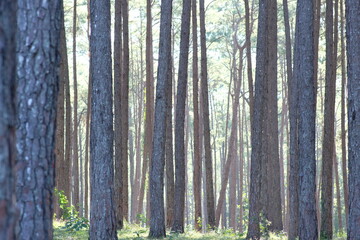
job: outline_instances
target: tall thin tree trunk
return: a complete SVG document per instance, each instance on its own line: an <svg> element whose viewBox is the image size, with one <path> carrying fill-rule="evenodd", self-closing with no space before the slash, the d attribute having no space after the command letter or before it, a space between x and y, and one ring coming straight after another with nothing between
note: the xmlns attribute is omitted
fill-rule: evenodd
<svg viewBox="0 0 360 240"><path fill-rule="evenodd" d="M334 35L333 0L327 0L326 3L326 74L325 82L326 80L325 88L324 133L322 152L322 171L321 194L321 237L327 239L331 239L333 234L332 219L333 195L333 165L334 143L334 127L335 105L336 83L336 58L334 55L334 46L335 48Z"/></svg>
<svg viewBox="0 0 360 240"><path fill-rule="evenodd" d="M166 122L167 98L166 92L170 90L168 87L171 79L171 39L172 5L172 0L161 0L160 32L159 53L158 75L156 93L155 120L153 142L153 148L150 172L150 220L150 228L149 237L156 238L166 237L164 206L164 176L165 154Z"/></svg>
<svg viewBox="0 0 360 240"><path fill-rule="evenodd" d="M294 74L293 79L298 83L299 103L299 129L298 133L299 149L299 233L299 239L318 239L317 222L315 193L316 195L316 180L315 135L315 118L316 110L314 82L314 27L314 7L313 0L298 0L297 5L296 30L295 37L294 66Z"/></svg>
<svg viewBox="0 0 360 240"><path fill-rule="evenodd" d="M209 109L208 83L207 61L206 46L206 40L205 17L205 11L204 0L200 0L200 28L201 56L201 88L203 109L203 127L204 143L205 157L206 179L206 185L207 207L207 213L208 215L207 224L209 224L210 228L214 228L216 224L215 219L215 207L213 179L213 174L211 153L210 132Z"/></svg>
<svg viewBox="0 0 360 240"><path fill-rule="evenodd" d="M346 2L346 24L347 43L348 85L348 124L349 132L348 141L349 161L348 165L349 173L349 212L347 238L350 239L358 239L360 235L360 226L359 222L360 216L360 193L359 189L360 181L360 163L359 159L360 141L359 137L360 127L359 115L360 109L359 107L360 91L360 44L359 40L360 26L360 1L348 0Z"/></svg>
<svg viewBox="0 0 360 240"><path fill-rule="evenodd" d="M76 52L77 44L76 40L77 24L77 0L74 0L73 11L73 68L73 81L74 105L73 112L74 116L73 123L73 131L72 140L73 138L72 144L73 142L72 173L73 195L72 199L73 204L77 210L81 212L79 202L80 204L79 197L79 170L78 139L78 120L77 107L78 103L77 88L77 67Z"/></svg>
<svg viewBox="0 0 360 240"><path fill-rule="evenodd" d="M122 7L121 0L115 0L115 17L114 24L115 22L114 33L114 121L115 125L114 132L114 145L115 155L114 153L115 161L115 169L114 196L116 217L117 229L123 229L123 223L124 211L122 201L123 192L122 181L122 137L122 126L123 128L122 119L122 98L123 68L123 54L122 23Z"/></svg>
<svg viewBox="0 0 360 240"><path fill-rule="evenodd" d="M112 91L112 75L110 27L111 18L110 9L110 0L104 1L90 1L91 17L90 15L91 25L91 35L90 39L91 53L91 70L92 90L91 94L92 98L91 113L90 139L91 177L91 194L90 229L90 239L108 239L110 240L117 239L116 230L116 219L113 182L114 178L113 149L113 119L112 108L113 104Z"/></svg>
<svg viewBox="0 0 360 240"><path fill-rule="evenodd" d="M121 191L122 197L121 195L122 200L121 200L123 212L122 212L124 220L129 220L128 215L129 210L128 203L128 144L129 122L129 17L128 0L121 0L122 7L123 29L123 55L122 76L121 80L123 81L121 85L121 118L122 116L121 125L122 123L121 132L121 179L122 183L121 185L122 189Z"/></svg>
<svg viewBox="0 0 360 240"><path fill-rule="evenodd" d="M345 122L346 108L345 104L346 98L346 78L345 55L345 27L344 10L343 8L344 4L342 0L340 2L340 8L341 30L341 140L342 162L342 173L344 196L345 214L346 230L348 226L349 208L349 197L347 169L346 135Z"/></svg>
<svg viewBox="0 0 360 240"><path fill-rule="evenodd" d="M336 190L336 201L337 209L336 207L338 222L338 231L342 231L343 226L342 219L341 201L340 192L340 187L338 169L338 163L336 155L336 144L334 148L333 168L335 178L334 178ZM334 143L335 145L335 140Z"/></svg>
<svg viewBox="0 0 360 240"><path fill-rule="evenodd" d="M197 25L197 15L196 0L192 0L192 28L193 50L193 77L193 105L194 125L193 129L194 133L194 153L193 176L193 181L194 201L195 205L194 210L195 210L194 214L195 230L200 231L202 226L199 224L202 218L201 209L201 179L202 169L201 152L200 137L199 114L199 84L198 61L198 48Z"/></svg>

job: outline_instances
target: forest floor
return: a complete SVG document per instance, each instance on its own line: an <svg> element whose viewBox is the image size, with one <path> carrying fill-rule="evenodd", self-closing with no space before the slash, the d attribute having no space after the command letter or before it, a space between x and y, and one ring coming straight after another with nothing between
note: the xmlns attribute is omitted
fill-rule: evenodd
<svg viewBox="0 0 360 240"><path fill-rule="evenodd" d="M239 235L239 233L235 233L231 230L227 229L219 229L219 230L208 233L203 234L192 230L186 230L186 234L181 234L167 233L167 238L165 239L172 240L245 240L245 235ZM54 221L54 240L88 240L89 236L88 234L88 230L70 231L64 229L65 222ZM146 240L149 232L147 228L144 228L137 225L126 225L124 229L118 232L118 240ZM276 240L283 240L287 239L286 234L276 234L270 233L269 237L263 239ZM340 240L345 240L347 236L338 236L333 239Z"/></svg>

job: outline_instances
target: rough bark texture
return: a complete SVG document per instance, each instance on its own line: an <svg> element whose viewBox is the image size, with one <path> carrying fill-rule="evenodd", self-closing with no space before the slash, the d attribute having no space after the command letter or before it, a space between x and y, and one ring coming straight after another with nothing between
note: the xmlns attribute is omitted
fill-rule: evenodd
<svg viewBox="0 0 360 240"><path fill-rule="evenodd" d="M346 24L348 68L348 91L349 95L348 100L348 125L349 129L348 144L349 156L348 154L349 161L348 165L349 173L349 213L348 224L347 239L360 239L360 190L360 160L359 162L360 154L360 93L360 40L359 42L360 34L360 2L356 0L346 0Z"/></svg>
<svg viewBox="0 0 360 240"><path fill-rule="evenodd" d="M265 38L267 33L265 24L267 17L266 13L267 3L265 0L259 0L258 32L257 37L257 48L255 84L255 91L253 115L253 120L251 126L251 147L252 145L251 160L250 185L249 206L249 218L247 239L260 239L260 228L259 224L260 218L260 194L261 184L260 177L262 166L261 167L263 155L261 135L264 124L265 114L264 116L265 108L265 94L264 90L265 80L265 62L266 49Z"/></svg>
<svg viewBox="0 0 360 240"><path fill-rule="evenodd" d="M324 128L324 133L322 151L322 160L321 193L321 237L327 239L331 239L333 231L332 224L333 191L333 171L334 137L334 126L336 82L335 75L334 40L333 6L333 0L327 0L326 3L326 61L325 91Z"/></svg>
<svg viewBox="0 0 360 240"><path fill-rule="evenodd" d="M0 239L9 240L15 239L15 230L17 219L17 214L15 198L15 161L16 151L15 147L16 99L16 28L16 1L10 0L0 2L0 100L0 175Z"/></svg>
<svg viewBox="0 0 360 240"><path fill-rule="evenodd" d="M315 240L318 238L315 193L316 193L316 182L315 137L315 123L314 64L314 45L313 36L314 28L313 21L314 15L313 6L313 0L298 0L297 7L296 29L295 38L294 65L294 79L298 82L299 104L299 193L299 239L311 239Z"/></svg>
<svg viewBox="0 0 360 240"><path fill-rule="evenodd" d="M91 67L92 93L90 142L91 174L91 203L90 226L90 239L117 239L116 230L116 226L115 205L113 197L114 166L113 165L113 125L112 102L112 82L111 59L110 24L110 0L103 1L91 1L90 5L91 11L91 35L90 39L91 55L90 61Z"/></svg>
<svg viewBox="0 0 360 240"><path fill-rule="evenodd" d="M122 229L123 225L123 208L122 199L123 194L122 189L122 143L122 111L121 107L122 85L122 74L123 70L122 65L123 61L122 46L122 7L121 0L115 0L114 41L114 118L115 122L114 131L114 140L115 160L114 191L114 195L116 218L117 229Z"/></svg>
<svg viewBox="0 0 360 240"><path fill-rule="evenodd" d="M175 184L174 207L174 222L171 231L183 233L184 229L185 191L185 153L185 138L184 134L185 126L185 108L187 87L188 73L189 38L190 30L191 0L183 0L182 19L181 25L180 54L178 74L178 80L176 110L175 133Z"/></svg>
<svg viewBox="0 0 360 240"><path fill-rule="evenodd" d="M193 50L193 97L194 125L193 129L194 133L194 153L193 176L194 206L195 213L194 214L195 229L200 232L201 226L199 223L202 217L201 210L201 176L202 172L201 153L200 136L199 113L199 84L198 61L198 48L197 25L197 7L196 0L192 0L192 28Z"/></svg>
<svg viewBox="0 0 360 240"><path fill-rule="evenodd" d="M155 118L153 142L153 148L150 172L150 228L149 237L153 238L166 237L164 206L164 176L165 154L166 121L166 110L167 100L166 92L169 91L168 86L171 79L171 39L172 5L172 0L161 0L160 33L159 53L158 76L156 89Z"/></svg>
<svg viewBox="0 0 360 240"><path fill-rule="evenodd" d="M53 235L52 227L53 209L53 191L55 179L54 171L55 161L55 150L56 106L57 100L59 75L58 74L58 63L59 58L58 49L61 22L60 9L62 1L41 2L40 1L18 1L17 34L18 54L17 77L18 81L17 92L18 119L17 140L17 175L16 190L17 204L20 211L20 216L17 231L17 239L52 239Z"/></svg>
<svg viewBox="0 0 360 240"><path fill-rule="evenodd" d="M206 180L207 212L208 216L207 223L211 228L215 228L215 207L213 179L213 174L211 154L210 133L209 108L208 86L207 65L206 42L205 16L205 11L204 0L200 0L200 29L201 39L200 37L201 45L201 87L203 110L203 126L204 144L205 158Z"/></svg>

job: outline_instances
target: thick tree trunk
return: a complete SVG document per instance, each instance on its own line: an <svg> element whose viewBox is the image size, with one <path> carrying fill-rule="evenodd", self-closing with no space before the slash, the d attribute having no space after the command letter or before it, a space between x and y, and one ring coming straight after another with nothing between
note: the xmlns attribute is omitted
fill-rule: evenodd
<svg viewBox="0 0 360 240"><path fill-rule="evenodd" d="M91 36L90 40L91 52L91 78L92 82L91 129L90 135L91 163L91 203L90 226L90 239L117 239L116 230L116 220L114 196L113 191L114 174L113 157L113 128L112 99L112 81L111 58L110 21L110 0L104 1L91 1Z"/></svg>
<svg viewBox="0 0 360 240"><path fill-rule="evenodd" d="M182 19L181 25L180 54L178 74L178 82L177 93L176 110L175 133L175 175L174 208L174 222L172 227L172 231L182 233L184 232L184 221L185 199L185 177L186 173L185 164L185 138L184 134L185 126L185 108L187 87L188 69L189 42L190 28L191 0L183 0Z"/></svg>
<svg viewBox="0 0 360 240"><path fill-rule="evenodd" d="M1 204L0 209L0 239L9 240L15 239L15 230L17 222L17 212L15 198L15 162L16 150L15 146L16 116L16 18L17 2L12 0L8 0L0 2L0 30L1 34L0 59L0 120L0 168L1 174L0 183L1 187L0 192L0 200ZM57 151L61 147L60 136L57 140ZM63 162L63 155L58 154L56 158ZM57 109L60 110L59 106Z"/></svg>
<svg viewBox="0 0 360 240"><path fill-rule="evenodd" d="M249 206L249 218L247 239L260 239L260 214L261 208L260 197L262 180L261 179L262 165L264 154L262 150L263 146L262 135L262 129L264 128L265 116L265 88L266 82L265 78L266 70L265 63L266 65L266 38L267 32L265 24L267 20L267 1L263 0L260 0L259 5L258 30L257 39L256 76L255 83L255 93L253 115L251 126L251 147L252 145L251 160L250 185Z"/></svg>
<svg viewBox="0 0 360 240"><path fill-rule="evenodd" d="M205 162L206 177L207 215L207 224L209 224L210 228L215 228L215 202L214 197L213 174L211 154L210 133L209 108L208 86L207 65L206 42L205 15L205 11L204 0L200 0L200 28L201 56L201 88L203 109L203 130L204 140Z"/></svg>
<svg viewBox="0 0 360 240"><path fill-rule="evenodd" d="M360 44L359 40L360 36L360 2L355 0L346 0L346 24L347 42L348 84L348 91L349 95L348 100L348 122L349 134L348 139L349 161L348 165L349 173L349 213L348 224L347 239L359 239L360 233L360 207L359 209L360 201L360 163L359 159L360 155L360 140L359 136L360 130L360 101L359 103L360 95Z"/></svg>
<svg viewBox="0 0 360 240"><path fill-rule="evenodd" d="M313 23L314 13L314 9L313 0L298 0L297 7L296 29L295 38L294 65L294 81L298 82L299 104L299 129L298 133L299 149L299 233L299 239L311 239L315 240L318 238L315 195L316 191L316 182L315 137L315 115L314 70L314 39L314 27Z"/></svg>
<svg viewBox="0 0 360 240"><path fill-rule="evenodd" d="M52 223L53 215L53 200L55 181L54 169L55 159L55 144L56 112L59 76L58 72L59 62L58 46L60 37L61 17L61 0L48 2L45 9L40 1L19 0L18 4L17 33L17 57L18 61L17 70L17 98L18 114L16 138L17 142L17 175L16 188L17 206L21 212L17 228L17 239L53 239ZM42 18L39 18L39 9L41 9ZM29 43L29 36L33 37Z"/></svg>
<svg viewBox="0 0 360 240"><path fill-rule="evenodd" d="M333 164L334 144L334 127L335 105L336 83L336 63L334 55L334 40L333 5L333 0L327 0L326 3L326 74L325 82L326 80L325 88L324 133L322 152L322 165L321 198L321 237L327 239L331 239L333 234L332 219L333 195Z"/></svg>
<svg viewBox="0 0 360 240"><path fill-rule="evenodd" d="M166 237L164 206L164 176L165 154L166 123L167 97L166 92L170 90L168 87L171 79L171 39L172 5L172 0L161 0L160 34L159 53L158 75L156 91L155 116L153 143L153 148L150 172L150 179L149 183L150 187L150 228L149 237L153 238Z"/></svg>
<svg viewBox="0 0 360 240"><path fill-rule="evenodd" d="M202 218L201 209L201 176L202 172L201 153L200 137L199 114L199 84L198 61L198 48L197 25L197 15L196 0L192 0L192 28L193 50L193 77L193 103L194 125L193 129L194 133L194 153L193 176L194 206L195 214L194 212L195 229L199 232L201 229L201 225L199 224Z"/></svg>

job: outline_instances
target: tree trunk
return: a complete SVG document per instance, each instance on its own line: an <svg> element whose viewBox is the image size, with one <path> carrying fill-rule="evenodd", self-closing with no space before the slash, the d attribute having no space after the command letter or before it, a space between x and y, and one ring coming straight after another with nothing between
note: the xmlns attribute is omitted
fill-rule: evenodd
<svg viewBox="0 0 360 240"><path fill-rule="evenodd" d="M173 130L172 111L172 91L167 91L167 101L166 124L166 133L165 154L166 176L166 227L171 228L173 224L174 220L174 199L175 185L174 180L175 182L174 173L173 139L173 135L172 128ZM170 77L168 89L172 89L172 73ZM171 65L173 64L171 61Z"/></svg>
<svg viewBox="0 0 360 240"><path fill-rule="evenodd" d="M73 146L72 169L71 167L72 175L73 193L72 202L76 209L80 212L79 199L79 164L78 157L79 159L78 152L78 125L77 104L78 100L77 91L77 77L76 54L76 46L77 48L76 39L76 35L77 27L76 23L77 19L77 0L74 0L73 11L73 81L74 105L73 112L74 116L73 123L73 131L72 140Z"/></svg>
<svg viewBox="0 0 360 240"><path fill-rule="evenodd" d="M260 178L262 170L262 164L263 154L262 150L263 146L262 135L262 130L264 126L265 114L265 91L264 86L266 85L265 74L266 70L265 66L266 62L265 58L266 54L266 38L267 32L265 24L267 20L267 1L263 0L260 0L259 5L258 30L257 39L256 76L255 83L255 93L253 115L251 126L251 147L252 145L251 160L250 185L249 202L249 218L247 239L260 239L260 213L261 209L260 196L262 186Z"/></svg>
<svg viewBox="0 0 360 240"><path fill-rule="evenodd" d="M15 162L16 150L15 146L16 116L16 34L16 18L17 2L10 0L0 2L0 21L1 43L0 50L1 54L0 59L0 109L1 113L0 118L0 161L1 177L0 182L1 186L0 193L0 200L1 204L0 209L0 239L9 240L15 239L15 230L17 222L17 212L15 199ZM57 137L57 151L61 146L61 137ZM57 153L57 159L63 162L63 155ZM57 107L59 112L61 107Z"/></svg>
<svg viewBox="0 0 360 240"><path fill-rule="evenodd" d="M55 164L55 143L56 113L58 90L59 45L61 21L61 7L62 1L48 1L46 9L40 1L19 0L18 4L17 35L17 57L18 61L17 70L17 112L18 116L17 123L18 128L16 132L17 150L17 173L16 190L17 204L20 214L17 230L17 239L53 239L53 207L52 203L53 199L55 182L54 168ZM41 9L42 18L39 18L39 9ZM11 44L6 47L11 51ZM33 37L29 43L29 36ZM10 67L9 71L15 70Z"/></svg>
<svg viewBox="0 0 360 240"><path fill-rule="evenodd" d="M334 127L335 105L336 83L336 63L334 53L334 40L333 5L333 0L327 0L326 3L326 74L325 82L326 80L325 88L324 133L322 152L322 171L321 194L321 237L327 239L331 239L333 234L332 219L333 195L333 170L334 136Z"/></svg>
<svg viewBox="0 0 360 240"><path fill-rule="evenodd" d="M60 58L59 81L59 91L57 107L57 118L56 141L56 163L55 161L56 169L56 188L60 191L64 191L65 194L69 192L69 165L67 159L65 158L64 145L65 147L64 136L65 136L64 132L65 112L64 108L65 96L65 84L69 79L67 57L66 40L65 35L64 16L61 12L61 23L60 30L59 49ZM58 218L61 218L61 213L58 201L53 204L58 204L55 207L55 212ZM63 8L62 4L60 8Z"/></svg>
<svg viewBox="0 0 360 240"><path fill-rule="evenodd" d="M348 226L349 208L349 195L347 169L346 135L346 128L345 124L346 112L346 107L345 103L346 99L346 78L345 55L345 26L344 11L343 6L344 4L342 0L340 2L340 7L341 29L341 140L342 162L343 186L344 194L345 216L346 230Z"/></svg>
<svg viewBox="0 0 360 240"><path fill-rule="evenodd" d="M337 208L336 207L338 222L338 232L342 231L343 230L342 219L341 202L340 191L340 187L338 169L338 164L336 154L336 145L335 145L334 150L333 167L335 178L334 178L336 189L336 196L337 204L336 202ZM335 142L333 143L335 144Z"/></svg>
<svg viewBox="0 0 360 240"><path fill-rule="evenodd" d="M202 218L201 209L201 176L202 172L201 153L200 137L199 114L199 84L198 61L198 48L197 25L197 15L196 0L192 0L192 28L193 50L193 77L193 103L194 125L193 129L194 133L194 153L193 176L193 185L195 210L194 214L195 230L201 231L201 225L199 224Z"/></svg>
<svg viewBox="0 0 360 240"><path fill-rule="evenodd" d="M91 74L92 84L91 127L90 137L91 179L91 203L90 226L90 239L117 239L116 230L116 222L115 205L113 191L114 172L113 159L113 129L112 98L112 82L110 28L110 0L104 1L91 1L91 36L90 40L91 52Z"/></svg>
<svg viewBox="0 0 360 240"><path fill-rule="evenodd" d="M166 237L166 234L164 208L164 176L165 154L166 122L167 98L166 92L171 90L168 88L171 77L171 39L172 5L172 0L161 0L160 32L159 53L158 76L156 93L155 114L153 144L153 148L150 172L150 179L149 183L150 187L150 228L149 237L156 238Z"/></svg>
<svg viewBox="0 0 360 240"><path fill-rule="evenodd" d="M172 227L172 231L182 233L184 232L184 221L185 199L185 176L186 172L185 165L185 138L184 134L185 126L185 108L187 87L188 69L189 42L190 26L191 0L183 0L183 5L181 21L180 60L179 58L178 80L177 95L176 110L175 133L175 175L174 208L174 222Z"/></svg>
<svg viewBox="0 0 360 240"><path fill-rule="evenodd" d="M154 114L154 88L153 65L153 56L152 23L151 0L147 0L147 5L146 9L147 15L146 40L146 112L144 144L143 157L143 163L141 181L138 202L137 214L141 213L143 209L143 204L145 189L145 184L150 158L152 155L152 140L153 136Z"/></svg>
<svg viewBox="0 0 360 240"><path fill-rule="evenodd" d="M296 29L295 38L294 65L294 74L293 79L298 83L299 109L299 129L298 133L299 149L299 234L299 239L318 239L315 195L316 191L316 182L315 133L315 111L314 75L314 24L313 0L298 0L297 7Z"/></svg>
<svg viewBox="0 0 360 240"><path fill-rule="evenodd" d="M350 239L358 239L360 235L360 226L359 222L360 216L360 193L359 189L360 181L360 164L359 159L360 141L359 137L360 127L360 121L359 117L360 107L359 103L360 93L360 44L359 40L360 26L360 1L348 0L346 3L346 24L347 42L348 84L348 91L349 95L348 100L348 124L349 132L348 141L349 161L348 165L349 173L349 212L347 238Z"/></svg>
<svg viewBox="0 0 360 240"><path fill-rule="evenodd" d="M123 128L122 119L122 90L122 86L123 58L122 47L123 43L122 34L122 7L121 0L115 0L115 17L114 24L115 22L114 33L114 114L115 122L114 134L115 140L114 138L115 148L114 146L115 154L115 168L114 195L116 218L117 229L123 229L123 216L124 218L123 209L122 199L123 194L122 189L122 146L122 126Z"/></svg>
<svg viewBox="0 0 360 240"><path fill-rule="evenodd" d="M200 28L201 56L201 87L203 110L203 128L204 141L205 157L206 179L207 210L208 216L207 223L211 228L215 228L215 207L213 179L213 174L211 154L210 132L209 109L208 84L207 67L206 42L205 16L204 0L200 0Z"/></svg>
<svg viewBox="0 0 360 240"><path fill-rule="evenodd" d="M123 31L123 55L122 76L121 80L123 81L121 85L121 118L122 116L121 125L122 123L121 132L121 173L121 182L122 180L121 188L122 200L121 200L123 212L122 212L124 220L129 220L128 217L129 208L128 207L128 146L129 124L129 19L128 0L122 0L121 4L122 4Z"/></svg>

